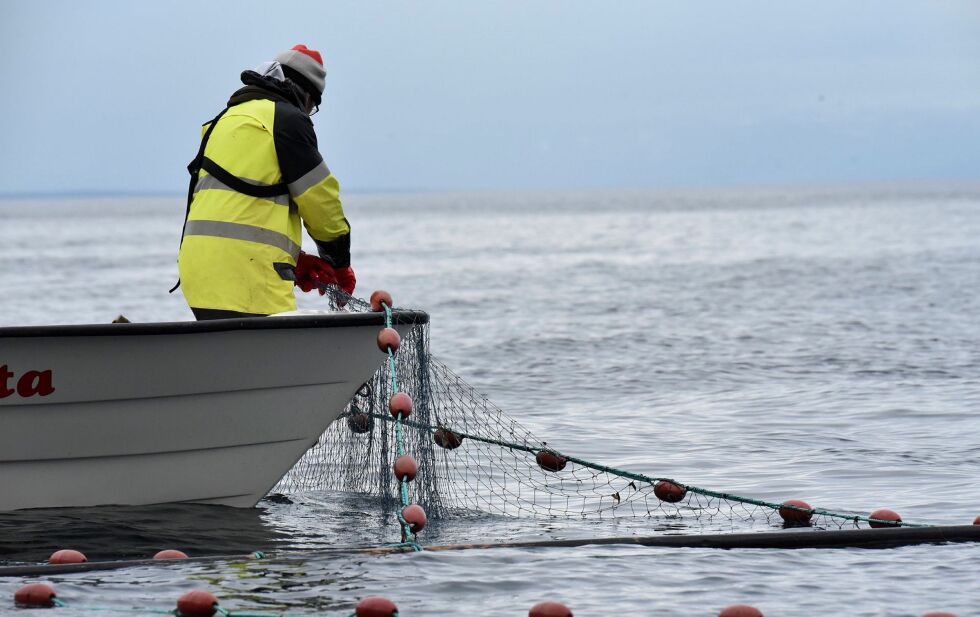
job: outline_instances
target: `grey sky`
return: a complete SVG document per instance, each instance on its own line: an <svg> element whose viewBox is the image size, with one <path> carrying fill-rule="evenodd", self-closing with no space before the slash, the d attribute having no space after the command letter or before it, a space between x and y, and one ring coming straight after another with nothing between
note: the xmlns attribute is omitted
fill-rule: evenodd
<svg viewBox="0 0 980 617"><path fill-rule="evenodd" d="M3 139L0 143L0 194L88 191L180 193L186 185L185 165L196 151L199 125L217 113L238 84L238 74L300 41L323 52L328 74L323 109L315 120L323 154L346 191L818 183L864 181L980 179L980 2L907 1L717 2L256 2L252 1L178 2L9 0L0 4Z"/></svg>

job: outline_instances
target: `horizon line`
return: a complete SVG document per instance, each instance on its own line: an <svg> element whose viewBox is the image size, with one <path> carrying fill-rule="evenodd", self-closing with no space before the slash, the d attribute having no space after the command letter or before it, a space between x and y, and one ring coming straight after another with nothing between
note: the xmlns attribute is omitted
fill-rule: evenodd
<svg viewBox="0 0 980 617"><path fill-rule="evenodd" d="M342 195L429 194L486 193L504 193L525 192L530 193L553 192L643 191L666 191L729 190L733 189L750 190L878 188L892 187L937 189L946 186L950 188L980 188L980 176L972 178L880 180L848 180L836 182L796 182L708 184L698 185L688 184L596 186L584 187L521 187L505 188L497 187L447 188L391 188L349 189L342 191ZM74 198L186 198L186 193L182 191L126 191L93 189L84 190L0 192L0 200L59 198L63 199Z"/></svg>

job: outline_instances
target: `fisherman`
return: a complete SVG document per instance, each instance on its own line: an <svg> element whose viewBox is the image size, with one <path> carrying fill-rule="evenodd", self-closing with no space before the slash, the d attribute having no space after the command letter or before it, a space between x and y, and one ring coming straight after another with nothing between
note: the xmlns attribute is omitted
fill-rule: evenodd
<svg viewBox="0 0 980 617"><path fill-rule="evenodd" d="M269 315L296 309L294 284L306 293L317 288L322 295L327 284L336 284L347 294L353 293L356 282L350 263L350 229L339 198L339 185L320 155L311 118L319 109L326 76L320 52L298 44L267 62L240 74L244 86L233 94L221 114L202 127L203 136L197 156L188 167L191 174L186 217L178 260L182 293L198 320ZM316 244L319 257L301 252L301 222Z"/></svg>

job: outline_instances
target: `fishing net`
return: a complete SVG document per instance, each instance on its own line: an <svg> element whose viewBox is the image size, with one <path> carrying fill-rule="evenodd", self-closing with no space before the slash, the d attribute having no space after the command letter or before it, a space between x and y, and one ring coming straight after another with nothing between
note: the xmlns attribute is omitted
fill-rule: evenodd
<svg viewBox="0 0 980 617"><path fill-rule="evenodd" d="M481 513L517 517L561 517L581 519L638 518L655 519L654 530L678 533L745 531L806 524L818 529L840 529L878 520L856 513L811 508L808 504L784 505L697 487L673 479L649 476L607 466L555 451L429 353L428 325L417 325L404 337L397 353L361 388L340 416L272 491L291 495L320 489L375 495L388 510L401 505L401 485L391 472L400 439L404 450L418 462L418 477L410 484L411 501L422 506L431 519ZM398 427L387 408L395 387L412 395L414 410ZM337 297L336 291L330 299L336 310L369 311L372 307L362 300Z"/></svg>

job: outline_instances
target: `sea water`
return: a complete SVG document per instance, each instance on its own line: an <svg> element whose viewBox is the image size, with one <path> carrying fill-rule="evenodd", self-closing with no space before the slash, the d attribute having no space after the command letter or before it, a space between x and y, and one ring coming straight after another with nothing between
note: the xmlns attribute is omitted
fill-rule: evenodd
<svg viewBox="0 0 980 617"><path fill-rule="evenodd" d="M701 486L769 500L800 498L819 506L865 512L888 506L910 521L969 525L980 510L980 188L974 186L881 186L833 188L350 195L346 201L360 296L385 287L400 305L429 311L433 353L550 445L581 457ZM482 550L381 556L315 553L308 559L190 563L46 577L71 606L169 609L187 589L209 589L232 611L348 614L359 597L382 594L396 601L403 615L521 615L542 598L563 600L579 615L712 615L728 604L751 603L768 615L914 616L939 608L963 616L980 614L979 546L928 545L882 550L732 550L643 548L632 546ZM139 322L192 319L179 293L167 295L177 276L175 259L184 205L178 197L0 200L0 324L106 323L121 313ZM167 547L198 555L376 545L395 537L371 497L321 493L243 511L203 505L0 513L0 562L41 562L55 549L71 545L95 559L142 557ZM565 521L476 516L435 522L422 534L422 543L643 534L644 520ZM17 587L34 578L0 579L0 612ZM318 308L320 297L305 294L300 308Z"/></svg>

